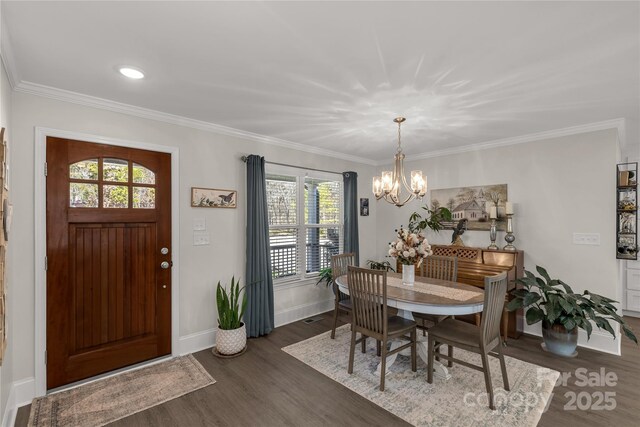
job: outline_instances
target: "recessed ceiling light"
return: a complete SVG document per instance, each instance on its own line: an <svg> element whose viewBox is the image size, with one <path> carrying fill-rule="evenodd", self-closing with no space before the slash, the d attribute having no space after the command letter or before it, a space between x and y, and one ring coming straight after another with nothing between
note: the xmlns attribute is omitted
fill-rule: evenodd
<svg viewBox="0 0 640 427"><path fill-rule="evenodd" d="M132 79L140 79L144 78L144 73L139 69L134 68L130 67L122 67L118 69L120 73L125 76Z"/></svg>

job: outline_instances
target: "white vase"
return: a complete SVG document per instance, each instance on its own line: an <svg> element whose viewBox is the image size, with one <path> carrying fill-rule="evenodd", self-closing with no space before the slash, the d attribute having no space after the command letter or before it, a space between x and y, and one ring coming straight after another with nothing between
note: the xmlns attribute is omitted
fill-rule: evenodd
<svg viewBox="0 0 640 427"><path fill-rule="evenodd" d="M410 286L414 285L415 277L415 265L411 264L412 265L403 265L402 268L402 281L404 285L408 285Z"/></svg>
<svg viewBox="0 0 640 427"><path fill-rule="evenodd" d="M223 330L218 327L216 335L216 349L220 354L227 355L232 355L238 353L244 349L247 341L245 324L243 323L241 327L233 330Z"/></svg>

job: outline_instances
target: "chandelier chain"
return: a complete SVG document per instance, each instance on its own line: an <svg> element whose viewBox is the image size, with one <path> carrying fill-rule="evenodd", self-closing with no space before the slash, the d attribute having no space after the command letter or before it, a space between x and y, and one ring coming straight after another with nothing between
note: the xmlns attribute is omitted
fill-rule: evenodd
<svg viewBox="0 0 640 427"><path fill-rule="evenodd" d="M398 121L398 144L397 153L401 153L402 152L401 143L401 121Z"/></svg>

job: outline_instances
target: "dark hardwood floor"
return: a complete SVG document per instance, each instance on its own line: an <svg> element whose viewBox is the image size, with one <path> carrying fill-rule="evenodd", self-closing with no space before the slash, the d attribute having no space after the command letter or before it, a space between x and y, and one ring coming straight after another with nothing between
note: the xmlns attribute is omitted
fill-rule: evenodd
<svg viewBox="0 0 640 427"><path fill-rule="evenodd" d="M250 340L247 352L239 358L227 360L214 357L207 349L194 355L218 382L215 384L111 424L117 426L314 426L324 425L369 426L410 425L402 420L319 373L283 352L280 348L316 335L329 329L331 316L327 313L322 321L309 324L298 322L278 328L267 337ZM506 352L513 357L571 374L567 384L556 386L550 407L542 417L539 426L637 426L640 414L640 348L626 339L622 343L622 358L580 348L578 358L568 359L553 357L540 349L540 337L524 336L517 340L510 340ZM565 410L565 404L571 403L569 393L582 393L581 404L585 403L601 392L614 392L617 407L613 410ZM618 379L616 386L586 387L576 383L577 368L585 368L589 373L598 372L603 368L616 374ZM18 411L15 426L27 426L30 406L25 406ZM627 318L632 328L640 335L640 319ZM469 375L483 375L478 372L469 370Z"/></svg>

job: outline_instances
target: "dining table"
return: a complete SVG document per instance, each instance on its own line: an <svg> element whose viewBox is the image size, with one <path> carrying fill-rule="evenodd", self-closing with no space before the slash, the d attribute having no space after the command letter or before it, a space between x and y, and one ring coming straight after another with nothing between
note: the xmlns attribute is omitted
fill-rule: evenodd
<svg viewBox="0 0 640 427"><path fill-rule="evenodd" d="M412 284L404 283L401 274L395 273L387 273L387 306L398 309L398 316L414 321L413 312L434 315L447 315L451 316L475 314L482 312L484 300L484 290L478 287L462 283L420 276L416 276ZM418 336L417 352L419 357L426 363L428 362L428 337ZM451 377L445 365L434 360L434 374L447 380ZM348 279L347 275L336 277L335 281L340 291L348 295L349 291ZM410 348L387 357L387 372L396 360L398 354L410 355ZM391 350L402 346L402 340L394 340L391 344ZM375 372L380 373L381 362Z"/></svg>

